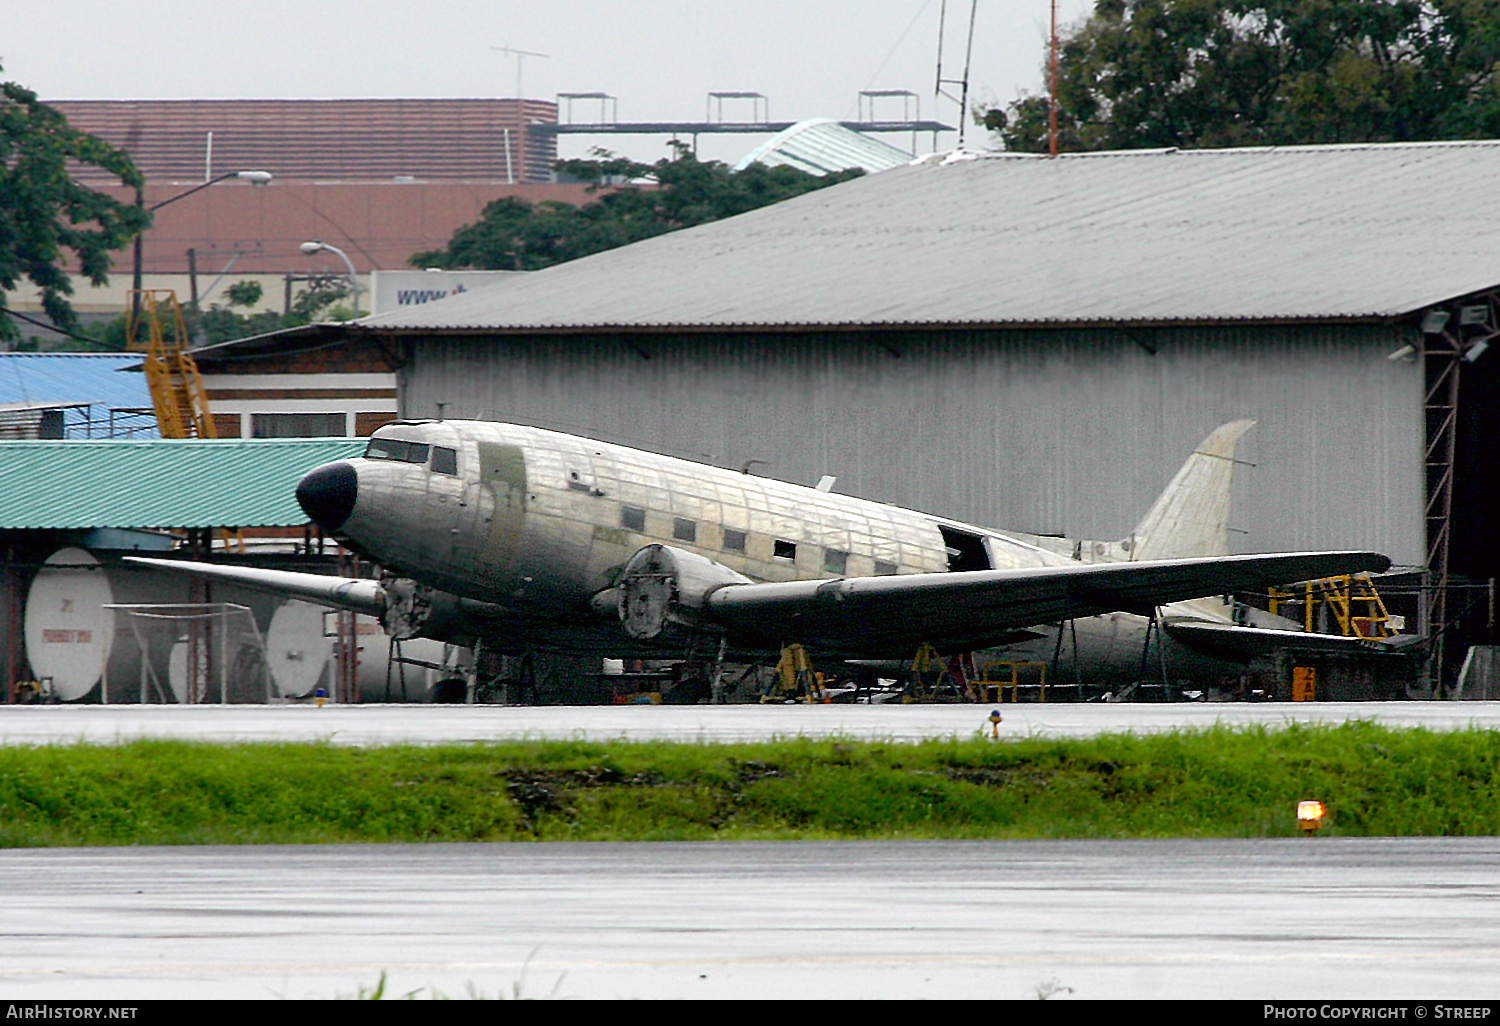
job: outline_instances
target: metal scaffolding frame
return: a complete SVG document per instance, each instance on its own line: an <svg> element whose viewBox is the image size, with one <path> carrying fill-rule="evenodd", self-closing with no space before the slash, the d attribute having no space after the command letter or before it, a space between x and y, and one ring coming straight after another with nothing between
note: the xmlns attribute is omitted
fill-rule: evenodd
<svg viewBox="0 0 1500 1026"><path fill-rule="evenodd" d="M1500 292L1490 291L1430 307L1422 317L1420 346L1416 351L1425 371L1424 417L1425 515L1427 555L1421 632L1431 639L1422 685L1429 694L1442 694L1446 633L1449 623L1450 558L1455 468L1457 453L1462 367L1480 358L1500 332ZM1391 357L1402 358L1400 350Z"/></svg>

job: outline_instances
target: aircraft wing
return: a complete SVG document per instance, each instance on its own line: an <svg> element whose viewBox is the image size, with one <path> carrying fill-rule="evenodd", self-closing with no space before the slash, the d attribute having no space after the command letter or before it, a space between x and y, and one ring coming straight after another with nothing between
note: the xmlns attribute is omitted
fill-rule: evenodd
<svg viewBox="0 0 1500 1026"><path fill-rule="evenodd" d="M947 651L970 650L1000 644L1019 628L1118 611L1149 615L1156 607L1180 600L1361 571L1382 572L1390 566L1389 558L1374 552L1321 552L1205 557L1184 559L734 585L711 591L704 604L703 615L739 639L757 639L770 647L793 641L841 652L909 654L925 641Z"/></svg>
<svg viewBox="0 0 1500 1026"><path fill-rule="evenodd" d="M380 616L386 611L387 599L385 590L378 581L330 576L300 572L142 557L124 557L125 561L209 580L234 584L302 599L317 604Z"/></svg>

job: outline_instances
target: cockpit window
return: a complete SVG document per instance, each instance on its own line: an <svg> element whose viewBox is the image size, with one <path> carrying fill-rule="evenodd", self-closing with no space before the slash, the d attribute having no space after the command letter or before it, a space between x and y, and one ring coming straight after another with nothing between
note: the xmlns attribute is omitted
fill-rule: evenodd
<svg viewBox="0 0 1500 1026"><path fill-rule="evenodd" d="M376 438L371 439L364 454L364 458L422 464L427 463L430 446L425 443L414 442L391 438Z"/></svg>
<svg viewBox="0 0 1500 1026"><path fill-rule="evenodd" d="M431 468L433 472L456 477L458 473L457 464L457 454L455 449L435 445L432 452Z"/></svg>

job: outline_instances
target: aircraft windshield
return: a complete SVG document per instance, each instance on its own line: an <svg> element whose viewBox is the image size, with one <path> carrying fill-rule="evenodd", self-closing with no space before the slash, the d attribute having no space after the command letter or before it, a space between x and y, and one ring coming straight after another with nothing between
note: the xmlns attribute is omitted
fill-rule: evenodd
<svg viewBox="0 0 1500 1026"><path fill-rule="evenodd" d="M389 438L372 438L368 444L364 456L369 459L386 460L410 463L423 464L427 462L430 448L428 444Z"/></svg>

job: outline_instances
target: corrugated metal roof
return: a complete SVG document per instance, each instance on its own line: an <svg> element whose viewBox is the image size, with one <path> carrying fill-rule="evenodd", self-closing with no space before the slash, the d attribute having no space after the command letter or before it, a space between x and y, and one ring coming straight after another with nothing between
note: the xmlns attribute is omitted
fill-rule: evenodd
<svg viewBox="0 0 1500 1026"><path fill-rule="evenodd" d="M89 409L72 409L64 416L68 437L107 436L110 429L110 410L146 410L144 415L116 418L116 434L132 433L135 437L155 438L158 434L145 374L125 369L140 366L141 354L31 353L4 353L0 355L0 404L25 404L33 409L86 405Z"/></svg>
<svg viewBox="0 0 1500 1026"><path fill-rule="evenodd" d="M308 522L293 496L296 484L307 471L323 463L360 454L368 440L360 438L303 439L0 441L0 476L7 484L0 492L0 529L179 528L290 526Z"/></svg>
<svg viewBox="0 0 1500 1026"><path fill-rule="evenodd" d="M995 324L1385 318L1500 283L1500 142L1461 142L1226 150L1121 152L1049 158L1006 154L962 154L865 177L729 219L670 234L530 274L505 285L416 310L365 319L351 329L527 331L564 329Z"/></svg>
<svg viewBox="0 0 1500 1026"><path fill-rule="evenodd" d="M736 172L756 162L771 167L784 166L819 175L859 168L871 173L882 171L910 163L911 155L884 142L850 129L831 119L809 119L794 124L752 151L735 166Z"/></svg>
<svg viewBox="0 0 1500 1026"><path fill-rule="evenodd" d="M529 124L557 122L557 105L554 101L505 98L363 98L359 99L206 99L62 100L48 101L74 126L130 151L133 162L149 180L175 179L190 182L204 178L205 134L213 132L214 171L267 167L281 184L297 180L386 180L401 174L427 179L548 182L556 155L556 137L528 131ZM107 177L102 171L81 165L74 174L89 182Z"/></svg>

